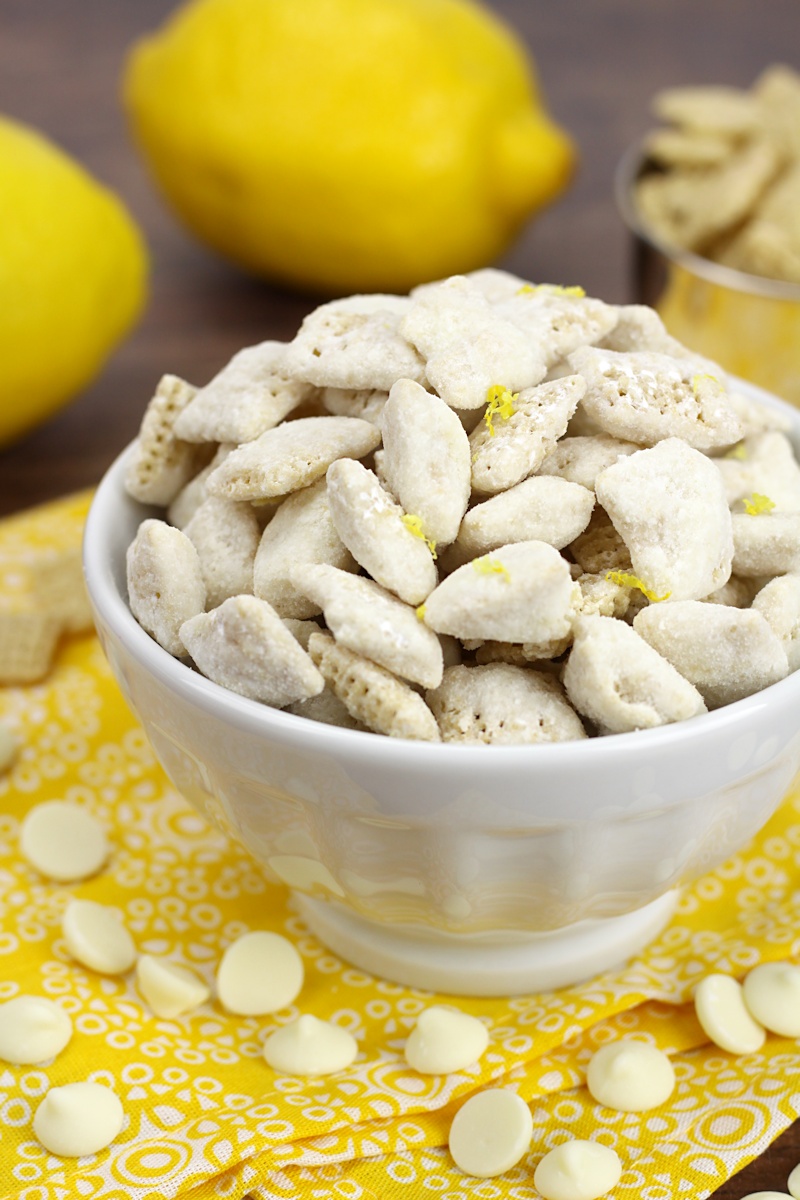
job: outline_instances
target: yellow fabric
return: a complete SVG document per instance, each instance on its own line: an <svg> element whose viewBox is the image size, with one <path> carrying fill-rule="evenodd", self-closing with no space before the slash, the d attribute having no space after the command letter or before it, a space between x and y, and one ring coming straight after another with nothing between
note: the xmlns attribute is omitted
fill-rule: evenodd
<svg viewBox="0 0 800 1200"><path fill-rule="evenodd" d="M800 949L800 793L794 791L750 847L685 891L674 920L655 943L626 968L559 993L507 999L447 1001L489 1020L493 1040L479 1067L445 1078L417 1076L402 1060L403 1038L431 996L369 977L335 958L308 933L284 889L269 884L245 852L213 829L171 788L113 681L95 637L65 641L52 676L39 687L0 690L0 715L18 730L26 748L10 774L0 778L0 1001L25 992L54 997L72 1014L76 1033L53 1064L35 1068L0 1066L0 1200L161 1200L165 1197L348 1200L436 1195L447 1200L534 1200L533 1169L544 1151L570 1136L592 1137L616 1148L625 1166L616 1199L703 1198L768 1145L800 1112L800 1049L771 1035L760 1053L737 1059L708 1045L691 1009L691 987L710 969L742 974L759 961L795 957ZM165 1022L150 1015L131 977L105 979L71 962L59 933L60 915L72 894L116 906L142 951L168 955L211 981L223 946L247 928L268 928L292 938L303 956L307 979L297 1003L272 1019L229 1017L213 1002L187 1017ZM530 1154L516 1169L494 1180L469 1180L454 1168L445 1149L449 1122L463 1097L492 1080L516 1089L531 1106L535 1125ZM33 805L50 798L68 798L96 815L108 829L114 852L99 876L72 887L50 885L25 864L18 852L18 822ZM115 1088L127 1113L127 1126L109 1150L87 1160L61 1160L45 1154L32 1133L31 1115L48 1087L87 1077ZM598 1044L622 1035L645 1038L674 1055L679 1084L669 1103L640 1115L612 1113L594 1104L582 1084L587 1060ZM311 1081L276 1076L259 1055L265 1035L303 1010L334 1020L355 1032L361 1051L357 1064L333 1078ZM0 523L0 596L25 603L25 556L77 541L89 497L82 495Z"/></svg>

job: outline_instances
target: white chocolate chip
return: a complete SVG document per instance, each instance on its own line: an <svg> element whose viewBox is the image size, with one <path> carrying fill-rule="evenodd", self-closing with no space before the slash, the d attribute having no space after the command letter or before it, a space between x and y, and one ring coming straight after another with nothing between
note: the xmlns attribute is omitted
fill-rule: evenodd
<svg viewBox="0 0 800 1200"><path fill-rule="evenodd" d="M494 1088L481 1091L469 1098L458 1111L451 1125L449 1136L449 1150L457 1167L468 1175L481 1178L488 1178L499 1175L515 1166L527 1152L533 1129L533 1123L530 1109L516 1093L502 1088Z"/></svg>
<svg viewBox="0 0 800 1200"><path fill-rule="evenodd" d="M90 900L72 899L65 910L62 922L62 932L70 954L84 966L103 974L114 975L122 974L131 969L136 959L136 949L130 934L114 911L108 907Z"/></svg>
<svg viewBox="0 0 800 1200"><path fill-rule="evenodd" d="M622 1164L614 1149L592 1141L575 1139L563 1143L546 1154L537 1166L534 1176L534 1185L545 1200L597 1200L617 1184L622 1174Z"/></svg>
<svg viewBox="0 0 800 1200"><path fill-rule="evenodd" d="M87 1081L72 1083L50 1089L34 1115L33 1126L37 1138L50 1153L63 1157L79 1158L96 1154L110 1145L121 1131L124 1121L123 1107L117 1095L109 1088L94 1082Z"/></svg>
<svg viewBox="0 0 800 1200"><path fill-rule="evenodd" d="M786 962L762 963L748 973L743 984L744 1002L751 1016L768 1030L787 1038L800 1038L800 966Z"/></svg>
<svg viewBox="0 0 800 1200"><path fill-rule="evenodd" d="M358 1054L358 1046L354 1037L344 1028L317 1018L310 1014L304 1014L295 1021L274 1031L266 1040L263 1050L265 1061L275 1070L285 1074L316 1077L332 1074L345 1069L352 1064Z"/></svg>
<svg viewBox="0 0 800 1200"><path fill-rule="evenodd" d="M488 1046L488 1031L481 1021L468 1014L433 1005L422 1012L407 1040L404 1053L406 1061L412 1068L423 1074L447 1074L462 1070L478 1061Z"/></svg>
<svg viewBox="0 0 800 1200"><path fill-rule="evenodd" d="M263 1015L283 1009L292 1003L300 992L305 977L302 959L292 943L280 935L265 931L253 931L238 938L224 952L217 973L217 994L225 1010L238 1015Z"/></svg>
<svg viewBox="0 0 800 1200"><path fill-rule="evenodd" d="M136 964L136 980L138 989L156 1017L169 1020L193 1010L205 1002L210 994L208 987L191 971L164 958L142 953Z"/></svg>
<svg viewBox="0 0 800 1200"><path fill-rule="evenodd" d="M756 1053L762 1046L766 1037L764 1028L753 1019L746 1006L742 986L730 976L722 974L712 974L705 977L697 986L694 997L696 1013L701 1026L710 1040L723 1049L738 1055Z"/></svg>
<svg viewBox="0 0 800 1200"><path fill-rule="evenodd" d="M20 995L0 1005L0 1060L18 1065L38 1064L53 1058L63 1050L72 1036L72 1023L68 1014L57 1004L48 998L32 995Z"/></svg>
<svg viewBox="0 0 800 1200"><path fill-rule="evenodd" d="M594 1053L587 1067L587 1087L594 1100L608 1108L623 1112L645 1112L666 1102L675 1087L675 1076L672 1064L666 1054L648 1043L626 1038L604 1045Z"/></svg>
<svg viewBox="0 0 800 1200"><path fill-rule="evenodd" d="M103 828L88 812L72 803L56 800L42 802L31 809L23 820L20 832L20 849L27 862L47 878L63 883L85 879L100 870L108 857L109 849Z"/></svg>

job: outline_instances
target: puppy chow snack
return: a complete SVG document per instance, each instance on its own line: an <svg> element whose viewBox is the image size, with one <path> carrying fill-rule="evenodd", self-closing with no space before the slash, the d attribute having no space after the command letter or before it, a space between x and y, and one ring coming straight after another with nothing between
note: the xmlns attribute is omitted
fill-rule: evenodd
<svg viewBox="0 0 800 1200"><path fill-rule="evenodd" d="M672 88L655 96L653 113L666 125L650 134L644 143L645 165L634 187L634 202L645 225L662 243L689 250L747 273L795 283L800 282L800 98L800 76L789 67L778 65L766 69L749 91L717 86Z"/></svg>
<svg viewBox="0 0 800 1200"><path fill-rule="evenodd" d="M300 718L383 736L478 745L578 740L693 718L777 682L800 664L800 473L787 416L778 408L732 393L723 370L670 337L656 313L642 305L614 306L586 296L579 287L532 283L496 268L420 286L408 296L356 296L326 303L308 316L294 341L247 347L198 392L169 376L145 416L130 494L167 508L162 520L147 512L128 554L128 588L132 614L166 650L222 687ZM707 124L705 155L732 135L722 114L744 110L718 97L708 116L680 118Z"/></svg>

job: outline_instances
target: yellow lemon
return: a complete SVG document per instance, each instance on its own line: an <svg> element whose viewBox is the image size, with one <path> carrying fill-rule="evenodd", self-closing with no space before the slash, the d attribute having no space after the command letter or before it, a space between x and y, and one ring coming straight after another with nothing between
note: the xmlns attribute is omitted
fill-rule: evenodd
<svg viewBox="0 0 800 1200"><path fill-rule="evenodd" d="M0 117L0 447L51 415L90 381L142 308L147 258L138 231L120 201L52 143L32 129Z"/></svg>
<svg viewBox="0 0 800 1200"><path fill-rule="evenodd" d="M200 239L241 265L270 279L322 291L405 290L418 282L485 265L503 252L527 216L554 198L568 181L573 163L572 143L547 116L538 92L533 65L519 41L495 16L472 0L193 0L177 11L162 30L136 45L127 64L124 95L134 134L167 200Z"/></svg>

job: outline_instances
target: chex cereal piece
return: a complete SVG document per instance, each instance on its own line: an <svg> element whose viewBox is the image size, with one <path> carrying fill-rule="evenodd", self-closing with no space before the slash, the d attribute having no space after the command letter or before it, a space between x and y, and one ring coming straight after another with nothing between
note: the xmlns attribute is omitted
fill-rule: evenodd
<svg viewBox="0 0 800 1200"><path fill-rule="evenodd" d="M352 459L341 459L330 466L328 473L328 500L332 519L340 538L356 560L377 582L410 604L419 605L438 583L436 567L423 532L404 519L408 516L381 485L373 472Z"/></svg>
<svg viewBox="0 0 800 1200"><path fill-rule="evenodd" d="M629 611L634 590L616 581L605 573L592 573L584 572L579 575L576 580L581 592L578 608L580 615L585 616L596 615L624 619Z"/></svg>
<svg viewBox="0 0 800 1200"><path fill-rule="evenodd" d="M708 450L731 445L740 439L741 428L735 414L728 404L723 385L713 376L697 374L692 361L655 353L621 353L593 348L582 348L570 357L571 368L585 379L587 387L581 404L590 417L606 432L621 439L648 446L668 437L678 437L697 450Z"/></svg>
<svg viewBox="0 0 800 1200"><path fill-rule="evenodd" d="M212 612L198 615L183 624L180 631L182 641L200 671L214 682L239 694L279 708L317 694L324 688L324 680L307 654L268 603L253 596L242 595L230 598Z"/></svg>
<svg viewBox="0 0 800 1200"><path fill-rule="evenodd" d="M30 564L29 569L36 607L53 615L60 623L63 631L73 633L89 632L94 626L92 612L83 577L81 547L77 546L50 556L37 558Z"/></svg>
<svg viewBox="0 0 800 1200"><path fill-rule="evenodd" d="M178 439L174 431L176 419L194 397L196 388L175 376L165 375L161 379L145 413L134 450L126 471L125 486L128 493L144 504L169 505L184 486L211 457L208 448L191 444Z"/></svg>
<svg viewBox="0 0 800 1200"><path fill-rule="evenodd" d="M800 159L800 74L784 64L773 64L764 70L752 88L752 93L758 105L760 118L781 151L791 157Z"/></svg>
<svg viewBox="0 0 800 1200"><path fill-rule="evenodd" d="M633 628L665 658L701 693L709 709L714 709L752 694L784 677L788 672L787 655L778 638L761 612L693 601L682 601L672 604L651 606L636 615Z"/></svg>
<svg viewBox="0 0 800 1200"><path fill-rule="evenodd" d="M423 619L434 630L463 639L488 639L511 642L544 642L566 636L569 632L579 590L572 582L568 564L552 546L540 541L526 541L500 547L490 555L476 559L453 572L429 596L424 606Z"/></svg>
<svg viewBox="0 0 800 1200"><path fill-rule="evenodd" d="M636 184L636 201L642 215L654 232L667 243L701 252L718 236L733 228L753 210L781 167L781 156L772 143L763 138L755 138L737 150L719 166L703 171L686 170L645 175Z"/></svg>
<svg viewBox="0 0 800 1200"><path fill-rule="evenodd" d="M342 728L371 732L368 727L352 716L345 705L327 685L323 691L312 697L286 706L286 711L309 720ZM321 633L318 625L314 632Z"/></svg>
<svg viewBox="0 0 800 1200"><path fill-rule="evenodd" d="M504 544L533 540L546 542L559 549L573 541L588 525L594 505L594 493L586 488L555 476L532 476L513 487L471 508L463 518L455 546L466 560L488 552Z"/></svg>
<svg viewBox="0 0 800 1200"><path fill-rule="evenodd" d="M617 322L617 308L597 299L572 294L569 288L562 289L548 285L529 286L495 306L495 311L514 324L537 345L548 368L561 361L580 346L593 344L609 334Z"/></svg>
<svg viewBox="0 0 800 1200"><path fill-rule="evenodd" d="M733 570L735 574L748 578L763 576L768 577L800 571L800 512L764 512L757 515L738 513L732 514L732 525L734 544Z"/></svg>
<svg viewBox="0 0 800 1200"><path fill-rule="evenodd" d="M30 684L42 679L50 669L62 627L58 617L45 611L27 610L23 611L0 611L0 686Z"/></svg>
<svg viewBox="0 0 800 1200"><path fill-rule="evenodd" d="M291 578L293 569L299 565L324 563L348 571L357 571L357 563L339 537L331 515L326 481L322 479L312 486L289 497L282 503L263 533L256 555L254 569L254 594L269 602L281 616L304 619L316 616L322 607L297 590Z"/></svg>
<svg viewBox="0 0 800 1200"><path fill-rule="evenodd" d="M372 424L356 418L327 416L302 418L280 425L233 451L205 482L209 494L236 500L257 500L283 496L309 486L326 473L329 465L337 459L345 457L359 458L371 453L380 443L380 433Z"/></svg>
<svg viewBox="0 0 800 1200"><path fill-rule="evenodd" d="M443 656L438 637L419 620L414 609L371 580L350 574L325 565L304 565L293 570L292 579L297 589L322 607L326 623L336 642L377 663L398 676L426 687L437 687L442 678Z"/></svg>
<svg viewBox="0 0 800 1200"><path fill-rule="evenodd" d="M360 391L335 388L325 388L321 390L320 399L323 406L330 414L357 418L365 420L381 429L383 409L389 394L384 390L374 390Z"/></svg>
<svg viewBox="0 0 800 1200"><path fill-rule="evenodd" d="M556 476L593 491L597 474L622 457L639 450L640 446L633 442L620 440L607 434L598 434L591 436L566 436L559 441L538 468L538 474Z"/></svg>
<svg viewBox="0 0 800 1200"><path fill-rule="evenodd" d="M656 94L652 103L653 112L661 119L684 128L718 134L728 138L738 138L755 132L760 124L759 108L755 100L739 89L715 85L667 88Z"/></svg>
<svg viewBox="0 0 800 1200"><path fill-rule="evenodd" d="M722 586L703 598L704 602L726 605L739 608L748 608L751 604L759 583L755 580L742 578L732 575Z"/></svg>
<svg viewBox="0 0 800 1200"><path fill-rule="evenodd" d="M703 598L726 582L731 573L733 546L731 518L721 480L715 463L677 438L669 438L652 447L623 458L597 475L595 494L629 549L634 572L657 597L678 600Z"/></svg>
<svg viewBox="0 0 800 1200"><path fill-rule="evenodd" d="M440 686L426 695L444 742L475 742L484 744L557 742L585 738L586 734L580 720L564 696L561 687L553 677L533 670L499 663L476 667L456 666L447 670Z"/></svg>
<svg viewBox="0 0 800 1200"><path fill-rule="evenodd" d="M529 281L504 270L492 267L479 269L467 273L463 276L473 287L480 291L489 302L493 304L515 295L522 287L530 286ZM420 285L410 291L411 298L415 300L438 288L448 280L441 279Z"/></svg>
<svg viewBox="0 0 800 1200"><path fill-rule="evenodd" d="M422 532L437 546L444 546L454 541L470 498L471 464L469 440L456 413L442 400L412 381L400 380L393 386L383 412L383 470L389 489L406 512L420 518Z"/></svg>
<svg viewBox="0 0 800 1200"><path fill-rule="evenodd" d="M660 726L704 713L707 709L698 691L636 631L624 622L602 616L578 617L575 626L575 640L562 677L567 695L578 712L592 722L601 732L617 733Z"/></svg>
<svg viewBox="0 0 800 1200"><path fill-rule="evenodd" d="M425 377L424 365L418 353L401 332L401 320L413 303L406 297L376 294L352 296L322 305L307 316L286 354L285 367L291 376L319 386L353 390L388 390L398 378L409 378L422 382Z"/></svg>
<svg viewBox="0 0 800 1200"><path fill-rule="evenodd" d="M735 144L727 137L711 132L689 132L678 129L659 129L648 135L643 146L646 157L666 167L688 168L707 167L720 165L730 156Z"/></svg>
<svg viewBox="0 0 800 1200"><path fill-rule="evenodd" d="M571 628L565 635L538 642L511 643L491 639L481 643L475 651L475 661L482 665L496 662L519 666L537 665L541 667L550 660L560 657L571 644L573 637Z"/></svg>
<svg viewBox="0 0 800 1200"><path fill-rule="evenodd" d="M233 595L253 593L253 564L261 537L261 531L255 513L250 505L211 496L201 504L183 531L197 551L206 588L206 603L208 608L214 608Z"/></svg>
<svg viewBox="0 0 800 1200"><path fill-rule="evenodd" d="M800 573L790 573L776 578L767 583L757 594L752 602L752 609L762 614L779 640L787 656L790 672L800 668Z"/></svg>
<svg viewBox="0 0 800 1200"><path fill-rule="evenodd" d="M747 437L735 447L731 454L713 460L721 473L725 486L728 504L732 506L741 499L756 494L766 495L778 511L800 511L800 471L791 442L782 432L770 431Z"/></svg>
<svg viewBox="0 0 800 1200"><path fill-rule="evenodd" d="M490 421L491 414L487 412L487 419L473 431L469 438L472 457L472 486L478 491L491 494L508 489L536 471L563 434L585 390L585 383L579 375L571 375L508 396L511 410L507 416L501 414Z"/></svg>
<svg viewBox="0 0 800 1200"><path fill-rule="evenodd" d="M609 571L629 572L632 566L629 550L607 514L602 508L596 507L585 531L577 537L569 547L570 555L585 573L605 575Z"/></svg>
<svg viewBox="0 0 800 1200"><path fill-rule="evenodd" d="M540 351L519 328L498 314L478 288L462 277L456 276L419 293L401 324L403 335L415 345L426 360L425 372L429 382L450 407L465 409L480 408L486 401L487 390L494 385L501 385L512 392L531 387L545 377L546 367Z"/></svg>
<svg viewBox="0 0 800 1200"><path fill-rule="evenodd" d="M321 633L312 636L309 645L309 653L329 685L354 718L374 731L388 736L429 741L440 741L437 722L422 698L409 686L375 663L336 643L330 636Z"/></svg>
<svg viewBox="0 0 800 1200"><path fill-rule="evenodd" d="M734 392L728 392L728 403L735 413L740 423L743 438L771 431L787 433L791 430L791 419L782 412L747 396Z"/></svg>
<svg viewBox="0 0 800 1200"><path fill-rule="evenodd" d="M282 617L284 624L303 648L307 650L309 638L312 634L320 631L320 626L318 622L310 619L303 619Z"/></svg>
<svg viewBox="0 0 800 1200"><path fill-rule="evenodd" d="M128 596L132 613L142 627L169 653L178 657L186 655L179 631L184 622L205 610L206 590L199 558L194 545L182 532L157 519L148 519L141 523L126 555Z"/></svg>
<svg viewBox="0 0 800 1200"><path fill-rule="evenodd" d="M239 351L221 371L204 387L198 390L194 397L179 415L175 423L175 436L190 442L249 442L276 425L305 400L312 390L310 385L291 378L283 371L287 347L281 342L268 341Z"/></svg>
<svg viewBox="0 0 800 1200"><path fill-rule="evenodd" d="M597 344L599 348L620 352L651 352L667 355L674 358L692 360L696 365L694 370L714 375L722 384L725 380L725 373L719 365L689 349L668 333L659 314L653 309L644 305L627 305L617 307L617 322L612 331Z"/></svg>
<svg viewBox="0 0 800 1200"><path fill-rule="evenodd" d="M752 216L745 225L725 241L715 256L718 261L737 270L756 275L793 282L800 282L800 247L789 232L771 221L764 220L759 216ZM765 200L761 200L760 210L765 206Z"/></svg>
<svg viewBox="0 0 800 1200"><path fill-rule="evenodd" d="M223 443L218 448L210 463L205 467L186 484L167 508L167 519L170 524L183 530L200 505L209 497L205 484L210 475L237 446L230 443Z"/></svg>

